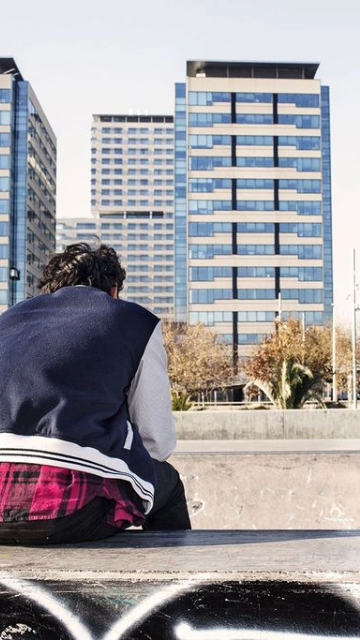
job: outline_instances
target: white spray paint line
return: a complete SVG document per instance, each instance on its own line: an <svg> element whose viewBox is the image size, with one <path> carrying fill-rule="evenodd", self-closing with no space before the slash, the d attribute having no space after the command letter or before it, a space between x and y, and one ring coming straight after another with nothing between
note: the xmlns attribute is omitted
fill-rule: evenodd
<svg viewBox="0 0 360 640"><path fill-rule="evenodd" d="M120 640L123 635L130 629L144 619L147 615L152 613L155 609L171 600L174 596L179 595L198 584L198 580L189 579L179 584L168 586L142 599L140 603L136 605L110 628L108 632L101 640Z"/></svg>
<svg viewBox="0 0 360 640"><path fill-rule="evenodd" d="M214 628L208 628L203 630L193 629L189 624L181 623L175 627L176 638L179 640L322 640L329 639L329 635L319 635L299 633L280 632L268 630L234 629L220 627ZM331 636L331 640L349 640L350 636ZM359 636L351 636L351 640L360 640Z"/></svg>
<svg viewBox="0 0 360 640"><path fill-rule="evenodd" d="M0 583L10 590L20 594L37 603L40 607L44 609L54 616L66 629L75 640L94 640L93 636L79 618L75 615L53 596L41 587L29 582L13 578L1 578Z"/></svg>

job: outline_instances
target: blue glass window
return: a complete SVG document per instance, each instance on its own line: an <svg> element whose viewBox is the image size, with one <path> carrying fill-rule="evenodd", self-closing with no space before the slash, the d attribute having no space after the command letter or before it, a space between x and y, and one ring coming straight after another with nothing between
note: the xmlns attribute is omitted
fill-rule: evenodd
<svg viewBox="0 0 360 640"><path fill-rule="evenodd" d="M212 170L219 167L231 167L231 160L230 156L191 156L189 159L189 170Z"/></svg>
<svg viewBox="0 0 360 640"><path fill-rule="evenodd" d="M5 155L0 155L0 169L9 169L10 167L10 155L6 154L7 155L3 154Z"/></svg>
<svg viewBox="0 0 360 640"><path fill-rule="evenodd" d="M321 140L319 136L279 136L278 141L279 147L284 146L293 146L299 150L320 150L321 146Z"/></svg>
<svg viewBox="0 0 360 640"><path fill-rule="evenodd" d="M293 255L298 256L299 259L322 259L322 245L290 245L280 244L280 255Z"/></svg>
<svg viewBox="0 0 360 640"><path fill-rule="evenodd" d="M9 147L10 145L10 133L0 133L0 147Z"/></svg>
<svg viewBox="0 0 360 640"><path fill-rule="evenodd" d="M188 104L192 106L208 106L220 102L231 102L231 94L228 92L200 92L190 91L188 94Z"/></svg>
<svg viewBox="0 0 360 640"><path fill-rule="evenodd" d="M238 255L274 255L275 251L274 246L269 244L238 244L237 251Z"/></svg>
<svg viewBox="0 0 360 640"><path fill-rule="evenodd" d="M280 201L279 206L279 211L294 211L301 215L321 215L321 201Z"/></svg>
<svg viewBox="0 0 360 640"><path fill-rule="evenodd" d="M319 94L308 94L286 93L278 93L278 102L280 103L293 104L297 107L308 108L318 108L320 105L320 98Z"/></svg>
<svg viewBox="0 0 360 640"><path fill-rule="evenodd" d="M274 211L274 204L273 200L260 201L254 200L255 201L247 200L237 200L237 210L244 211Z"/></svg>
<svg viewBox="0 0 360 640"><path fill-rule="evenodd" d="M259 93L241 92L237 92L236 95L236 102L243 103L272 103L273 97L271 93Z"/></svg>
<svg viewBox="0 0 360 640"><path fill-rule="evenodd" d="M274 233L274 223L251 222L247 223L237 223L237 231L240 233Z"/></svg>
<svg viewBox="0 0 360 640"><path fill-rule="evenodd" d="M283 157L279 157L279 167L288 168L295 168L299 171L305 172L309 171L310 172L314 171L319 172L321 169L321 162L320 158L301 158Z"/></svg>
<svg viewBox="0 0 360 640"><path fill-rule="evenodd" d="M285 190L295 190L299 193L321 193L321 180L309 180L287 179L280 179L279 182L279 188Z"/></svg>
<svg viewBox="0 0 360 640"><path fill-rule="evenodd" d="M265 278L271 277L275 277L275 267L248 267L238 267L238 276L246 278L251 277L260 278L267 277Z"/></svg>
<svg viewBox="0 0 360 640"><path fill-rule="evenodd" d="M9 191L10 187L10 178L8 177L0 177L0 191Z"/></svg>
<svg viewBox="0 0 360 640"><path fill-rule="evenodd" d="M273 146L273 136L253 135L254 136L248 135L241 135L236 137L236 145L241 146Z"/></svg>
<svg viewBox="0 0 360 640"><path fill-rule="evenodd" d="M0 110L0 125L10 125L11 121L11 114L10 110L6 111L4 110Z"/></svg>
<svg viewBox="0 0 360 640"><path fill-rule="evenodd" d="M278 114L278 123L288 125L294 125L298 128L310 129L314 128L319 129L320 127L320 116L316 115L310 115L288 114Z"/></svg>
<svg viewBox="0 0 360 640"><path fill-rule="evenodd" d="M227 135L220 135L190 134L189 137L189 148L213 148L214 146L227 145L231 145L231 136Z"/></svg>
<svg viewBox="0 0 360 640"><path fill-rule="evenodd" d="M189 126L194 127L211 127L217 124L231 124L231 113L189 113Z"/></svg>
<svg viewBox="0 0 360 640"><path fill-rule="evenodd" d="M236 157L236 166L241 167L274 167L273 157Z"/></svg>
<svg viewBox="0 0 360 640"><path fill-rule="evenodd" d="M236 114L236 124L245 124L249 125L256 124L273 124L273 114L245 114L239 113L241 114Z"/></svg>
<svg viewBox="0 0 360 640"><path fill-rule="evenodd" d="M261 288L263 289L238 289L238 299L243 300L250 300L275 299L275 290L273 289Z"/></svg>
<svg viewBox="0 0 360 640"><path fill-rule="evenodd" d="M229 200L189 200L188 204L190 213L203 214L208 214L214 211L230 211L232 208L232 202Z"/></svg>
<svg viewBox="0 0 360 640"><path fill-rule="evenodd" d="M274 185L274 181L270 179L259 179L250 178L246 179L237 179L237 189L273 189Z"/></svg>
<svg viewBox="0 0 360 640"><path fill-rule="evenodd" d="M10 89L0 89L0 103L9 103L11 99L11 93Z"/></svg>

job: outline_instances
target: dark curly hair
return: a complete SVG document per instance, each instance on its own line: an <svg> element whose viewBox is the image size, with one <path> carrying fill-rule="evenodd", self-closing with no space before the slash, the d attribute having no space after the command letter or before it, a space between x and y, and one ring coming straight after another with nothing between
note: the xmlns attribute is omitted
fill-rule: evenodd
<svg viewBox="0 0 360 640"><path fill-rule="evenodd" d="M102 243L95 248L86 243L78 243L67 246L63 252L54 255L44 269L42 277L39 282L38 286L42 293L52 293L64 287L80 285L92 286L110 294L112 287L117 286L120 293L126 274L114 249Z"/></svg>

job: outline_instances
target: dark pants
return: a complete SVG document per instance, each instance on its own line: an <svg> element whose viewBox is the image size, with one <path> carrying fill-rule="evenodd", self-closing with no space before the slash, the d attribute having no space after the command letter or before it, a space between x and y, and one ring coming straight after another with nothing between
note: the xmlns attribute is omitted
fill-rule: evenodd
<svg viewBox="0 0 360 640"><path fill-rule="evenodd" d="M113 508L113 503L105 498L96 498L80 510L68 516L55 519L13 523L0 523L0 544L40 545L45 544L77 543L100 540L118 533L123 529L106 524L109 511ZM157 483L154 500L154 504L143 526L143 530L168 530L187 529L191 528L186 502L183 484L177 471L167 462L154 461Z"/></svg>

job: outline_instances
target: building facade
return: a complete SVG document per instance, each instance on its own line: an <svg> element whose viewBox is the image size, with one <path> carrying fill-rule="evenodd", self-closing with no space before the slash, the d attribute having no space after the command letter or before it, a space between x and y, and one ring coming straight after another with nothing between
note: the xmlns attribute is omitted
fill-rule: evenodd
<svg viewBox="0 0 360 640"><path fill-rule="evenodd" d="M175 260L176 268L175 291L176 320L200 321L212 328L234 347L234 357L248 355L251 346L273 331L277 317L298 316L306 324L322 324L331 318L333 296L332 273L331 191L329 91L315 76L318 64L187 62L187 82L177 84L175 94Z"/></svg>
<svg viewBox="0 0 360 640"><path fill-rule="evenodd" d="M13 58L0 58L0 313L13 304L38 294L37 284L43 268L55 246L56 150L56 139L52 129L28 81L24 80Z"/></svg>
<svg viewBox="0 0 360 640"><path fill-rule="evenodd" d="M102 241L112 245L118 252L127 274L123 297L147 307L162 318L174 318L174 149L173 117L165 115L136 116L116 115L94 115L92 129L91 186L91 210L95 221L97 232Z"/></svg>
<svg viewBox="0 0 360 640"><path fill-rule="evenodd" d="M95 217L92 215L88 217L71 217L57 218L56 225L56 251L61 252L65 250L66 246L80 242L90 242L94 241L98 242L100 238L100 229Z"/></svg>

